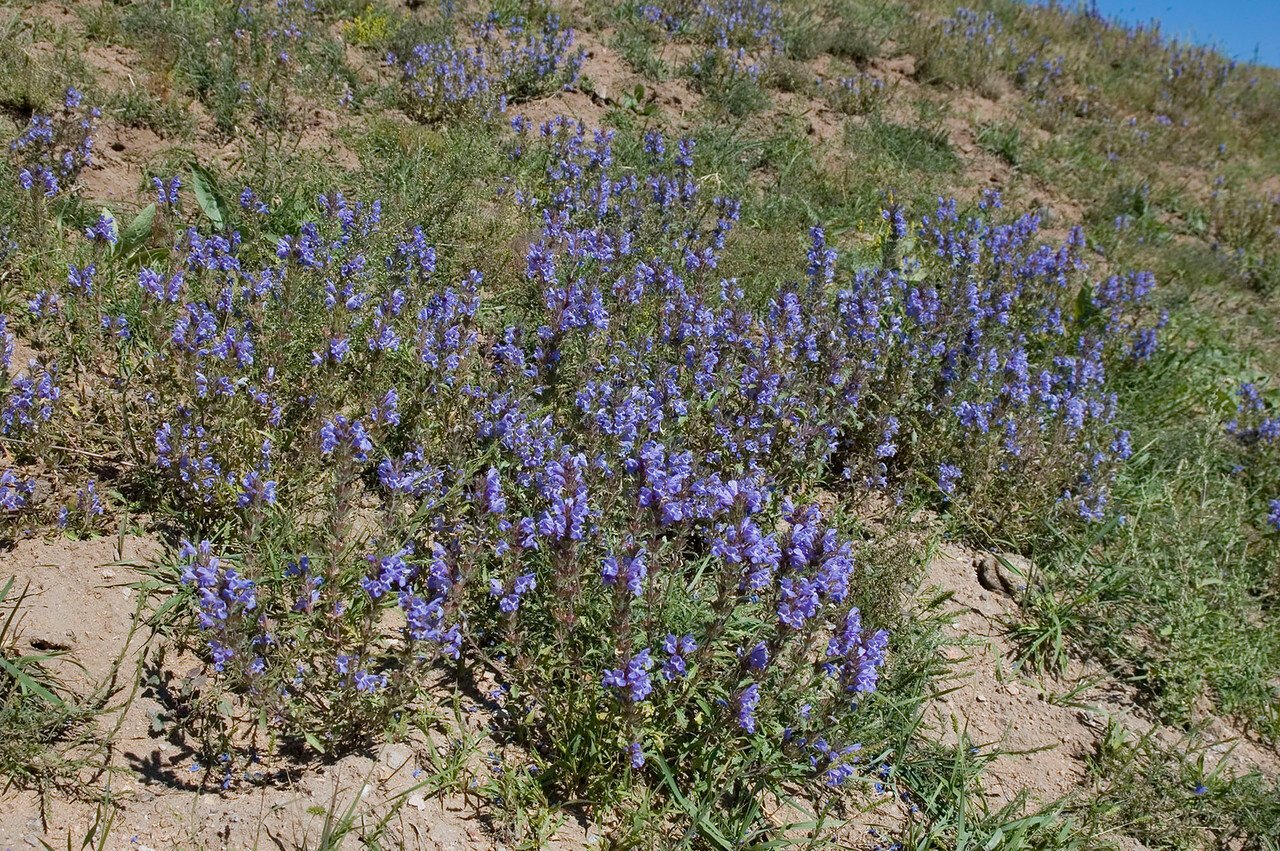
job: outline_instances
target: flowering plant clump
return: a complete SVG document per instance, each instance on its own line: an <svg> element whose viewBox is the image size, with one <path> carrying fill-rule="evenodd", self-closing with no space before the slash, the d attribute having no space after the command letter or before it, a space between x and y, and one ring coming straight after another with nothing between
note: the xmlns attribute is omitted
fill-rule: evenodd
<svg viewBox="0 0 1280 851"><path fill-rule="evenodd" d="M757 50L763 48L777 52L783 48L781 6L768 0L663 0L640 6L639 13L645 20L659 25L670 34L686 36L725 49L739 49Z"/></svg>
<svg viewBox="0 0 1280 851"><path fill-rule="evenodd" d="M1105 517L1110 481L1130 450L1108 379L1115 368L1150 356L1156 343L1147 305L1154 281L1142 272L1090 281L1078 231L1057 247L1042 241L1035 216L1005 217L994 194L968 214L946 199L916 222L894 203L883 211L881 264L850 272L819 226L809 232L804 277L763 296L718 271L741 212L737 199L706 195L691 140L648 134L635 152L617 151L612 134L560 118L536 128L514 121L513 172L499 199L532 228L518 292L491 290L480 270L456 266L433 246L425 223L390 219L380 203L329 192L282 234L264 192L243 188L237 205L219 204L213 233L187 221L181 180L156 180L165 227L124 234L107 213L85 231L64 283L33 298L27 319L34 340L79 339L78 360L51 353L5 389L0 427L9 436L75 427L59 419L60 369L92 362L86 421L120 422L114 433L137 492L179 507L189 536L169 565L220 693L204 715L220 724L216 753L258 735L327 751L361 742L418 701L430 680L494 672L500 720L532 745L545 781L568 794L614 795L619 779L712 778L724 805L753 799L747 777L829 788L860 774L859 719L874 698L891 645L858 580L870 549L852 512L869 495L948 502L983 520L1005 519L1010 492L1031 516ZM534 62L511 31L484 26L476 34L485 73L510 82ZM62 520L79 529L102 512L96 481L86 479ZM6 470L0 488L5 512L23 507L25 482ZM134 239L151 249L127 263L119 246ZM194 173L198 206L209 206L207 180ZM567 38L546 55L558 74Z"/></svg>
<svg viewBox="0 0 1280 851"><path fill-rule="evenodd" d="M60 111L52 115L33 115L26 129L9 144L20 189L34 199L52 199L70 190L81 171L92 163L93 133L101 114L100 109L84 105L83 95L74 88L67 88Z"/></svg>
<svg viewBox="0 0 1280 851"><path fill-rule="evenodd" d="M834 109L849 115L862 115L878 112L888 100L889 92L883 79L865 72L857 72L851 76L817 80L819 93L829 102Z"/></svg>
<svg viewBox="0 0 1280 851"><path fill-rule="evenodd" d="M784 49L782 8L769 0L663 0L638 6L637 12L642 19L660 28L667 38L691 41L707 48L691 60L689 70L705 91L732 104L759 99L755 87L770 60Z"/></svg>
<svg viewBox="0 0 1280 851"><path fill-rule="evenodd" d="M340 45L332 36L331 24L339 6L314 0L248 0L201 9L177 7L160 16L142 6L127 9L128 28L148 40L152 51L169 57L177 77L184 80L196 97L208 108L220 134L260 140L275 136L297 122L300 89L321 89L331 96L351 98L349 82L334 75L333 50ZM245 133L251 126L256 133Z"/></svg>
<svg viewBox="0 0 1280 851"><path fill-rule="evenodd" d="M0 417L0 446L4 447L0 459L0 541L6 538L22 515L35 507L36 480L30 474L31 463L41 460L40 444L50 441L51 422L59 410L63 390L56 360L49 358L31 358L24 364L15 362L16 339L9 316L0 313ZM57 297L43 291L27 307L37 316L41 311L56 312Z"/></svg>
<svg viewBox="0 0 1280 851"><path fill-rule="evenodd" d="M571 85L577 80L583 60L583 50L574 48L574 30L562 27L559 18L552 13L535 22L519 17L503 26L495 12L471 26L466 37L416 45L407 56L388 55L388 63L398 69L410 109L419 118L430 121L465 115L488 120L505 111L506 105Z"/></svg>

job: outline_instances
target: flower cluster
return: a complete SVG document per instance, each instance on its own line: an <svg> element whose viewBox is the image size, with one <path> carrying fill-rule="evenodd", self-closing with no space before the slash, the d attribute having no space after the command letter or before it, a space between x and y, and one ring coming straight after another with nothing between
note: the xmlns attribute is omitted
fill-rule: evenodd
<svg viewBox="0 0 1280 851"><path fill-rule="evenodd" d="M0 474L0 512L7 514L15 513L27 506L34 489L34 482L28 479L21 478L19 474L9 469L4 469Z"/></svg>
<svg viewBox="0 0 1280 851"><path fill-rule="evenodd" d="M18 170L18 181L21 189L35 196L52 198L69 190L82 170L92 163L93 133L101 113L97 107L85 106L82 94L74 88L68 88L64 96L61 110L53 115L34 115L25 130L11 143L10 148Z"/></svg>
<svg viewBox="0 0 1280 851"><path fill-rule="evenodd" d="M834 109L849 115L863 115L879 111L887 101L889 93L883 79L865 72L857 72L852 76L818 80L818 90Z"/></svg>
<svg viewBox="0 0 1280 851"><path fill-rule="evenodd" d="M754 84L759 80L770 59L784 49L781 6L769 0L662 0L638 6L637 11L641 18L660 27L668 38L691 41L705 46L705 50L693 56L689 69L694 77L701 81L704 89L722 96L742 89L744 83Z"/></svg>
<svg viewBox="0 0 1280 851"><path fill-rule="evenodd" d="M247 647L252 647L257 625L251 616L257 604L255 583L239 575L237 568L213 554L211 542L201 541L197 546L184 541L180 553L182 582L193 589L197 601L199 626L208 636L208 646L215 671L224 671L229 663L245 655ZM251 672L261 672L262 658L251 656L246 664ZM242 629L240 624L246 624L248 629Z"/></svg>
<svg viewBox="0 0 1280 851"><path fill-rule="evenodd" d="M488 120L505 111L508 104L574 84L584 61L582 49L574 49L574 31L561 26L559 18L551 13L535 23L519 17L504 27L492 13L485 20L472 25L465 39L448 38L437 42L416 45L407 56L388 55L387 62L398 70L409 105L416 116L429 122L451 116L468 115Z"/></svg>
<svg viewBox="0 0 1280 851"><path fill-rule="evenodd" d="M782 13L780 5L769 0L659 0L639 7L639 13L646 20L659 25L669 34L687 36L719 48L780 51L783 47L782 30Z"/></svg>

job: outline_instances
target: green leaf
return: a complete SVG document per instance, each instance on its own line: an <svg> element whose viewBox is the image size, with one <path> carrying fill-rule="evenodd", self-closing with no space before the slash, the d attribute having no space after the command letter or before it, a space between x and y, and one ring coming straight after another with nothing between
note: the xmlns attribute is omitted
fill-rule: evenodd
<svg viewBox="0 0 1280 851"><path fill-rule="evenodd" d="M1098 312L1093 303L1093 290L1091 285L1086 282L1077 293L1075 308L1077 322L1083 324L1089 324Z"/></svg>
<svg viewBox="0 0 1280 851"><path fill-rule="evenodd" d="M654 754L652 758L661 770L666 784L679 805L684 809L701 834L717 846L728 851L735 848L735 844L725 837L716 826L706 819L705 815L681 792L668 765L660 754Z"/></svg>
<svg viewBox="0 0 1280 851"><path fill-rule="evenodd" d="M2 655L0 655L0 667L9 673L23 690L30 692L42 698L54 707L64 707L65 703L19 667L15 665Z"/></svg>
<svg viewBox="0 0 1280 851"><path fill-rule="evenodd" d="M309 746L310 746L317 752L321 754L325 754L325 749L324 747L316 736L309 732L304 732L304 737Z"/></svg>
<svg viewBox="0 0 1280 851"><path fill-rule="evenodd" d="M221 230L225 225L226 218L224 214L224 209L216 190L216 181L212 173L202 166L197 164L192 166L192 187L198 205L211 222L215 230Z"/></svg>
<svg viewBox="0 0 1280 851"><path fill-rule="evenodd" d="M151 235L157 211L156 203L152 203L138 213L138 214L124 231L117 245L117 255L127 256L146 243Z"/></svg>

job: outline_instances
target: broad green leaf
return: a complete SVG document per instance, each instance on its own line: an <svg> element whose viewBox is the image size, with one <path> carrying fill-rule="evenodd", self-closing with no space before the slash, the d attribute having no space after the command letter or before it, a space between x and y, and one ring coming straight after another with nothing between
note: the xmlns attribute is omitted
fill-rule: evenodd
<svg viewBox="0 0 1280 851"><path fill-rule="evenodd" d="M144 244L150 237L157 212L157 207L154 202L142 209L124 231L117 245L117 253L122 256L129 255Z"/></svg>
<svg viewBox="0 0 1280 851"><path fill-rule="evenodd" d="M216 182L211 172L199 165L193 165L191 170L192 178L192 188L198 205L210 221L216 230L221 230L225 224L225 217L223 207L216 190Z"/></svg>

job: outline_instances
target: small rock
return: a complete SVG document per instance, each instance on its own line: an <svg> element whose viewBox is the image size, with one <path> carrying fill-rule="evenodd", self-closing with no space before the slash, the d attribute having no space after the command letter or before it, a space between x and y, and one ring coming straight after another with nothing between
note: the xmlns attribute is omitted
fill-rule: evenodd
<svg viewBox="0 0 1280 851"><path fill-rule="evenodd" d="M33 483L34 487L29 499L34 506L47 500L52 496L53 490L51 483L43 478L36 478Z"/></svg>
<svg viewBox="0 0 1280 851"><path fill-rule="evenodd" d="M383 746L379 751L378 758L380 773L383 779L387 779L404 770L412 768L413 752L408 746L402 743L391 743Z"/></svg>
<svg viewBox="0 0 1280 851"><path fill-rule="evenodd" d="M979 584L989 591L1012 597L1020 596L1026 586L1026 579L1031 569L1030 563L1019 557L1001 554L983 553L975 556L974 565Z"/></svg>
<svg viewBox="0 0 1280 851"><path fill-rule="evenodd" d="M980 703L986 703L987 699L985 695L979 693L975 695L975 700Z"/></svg>

